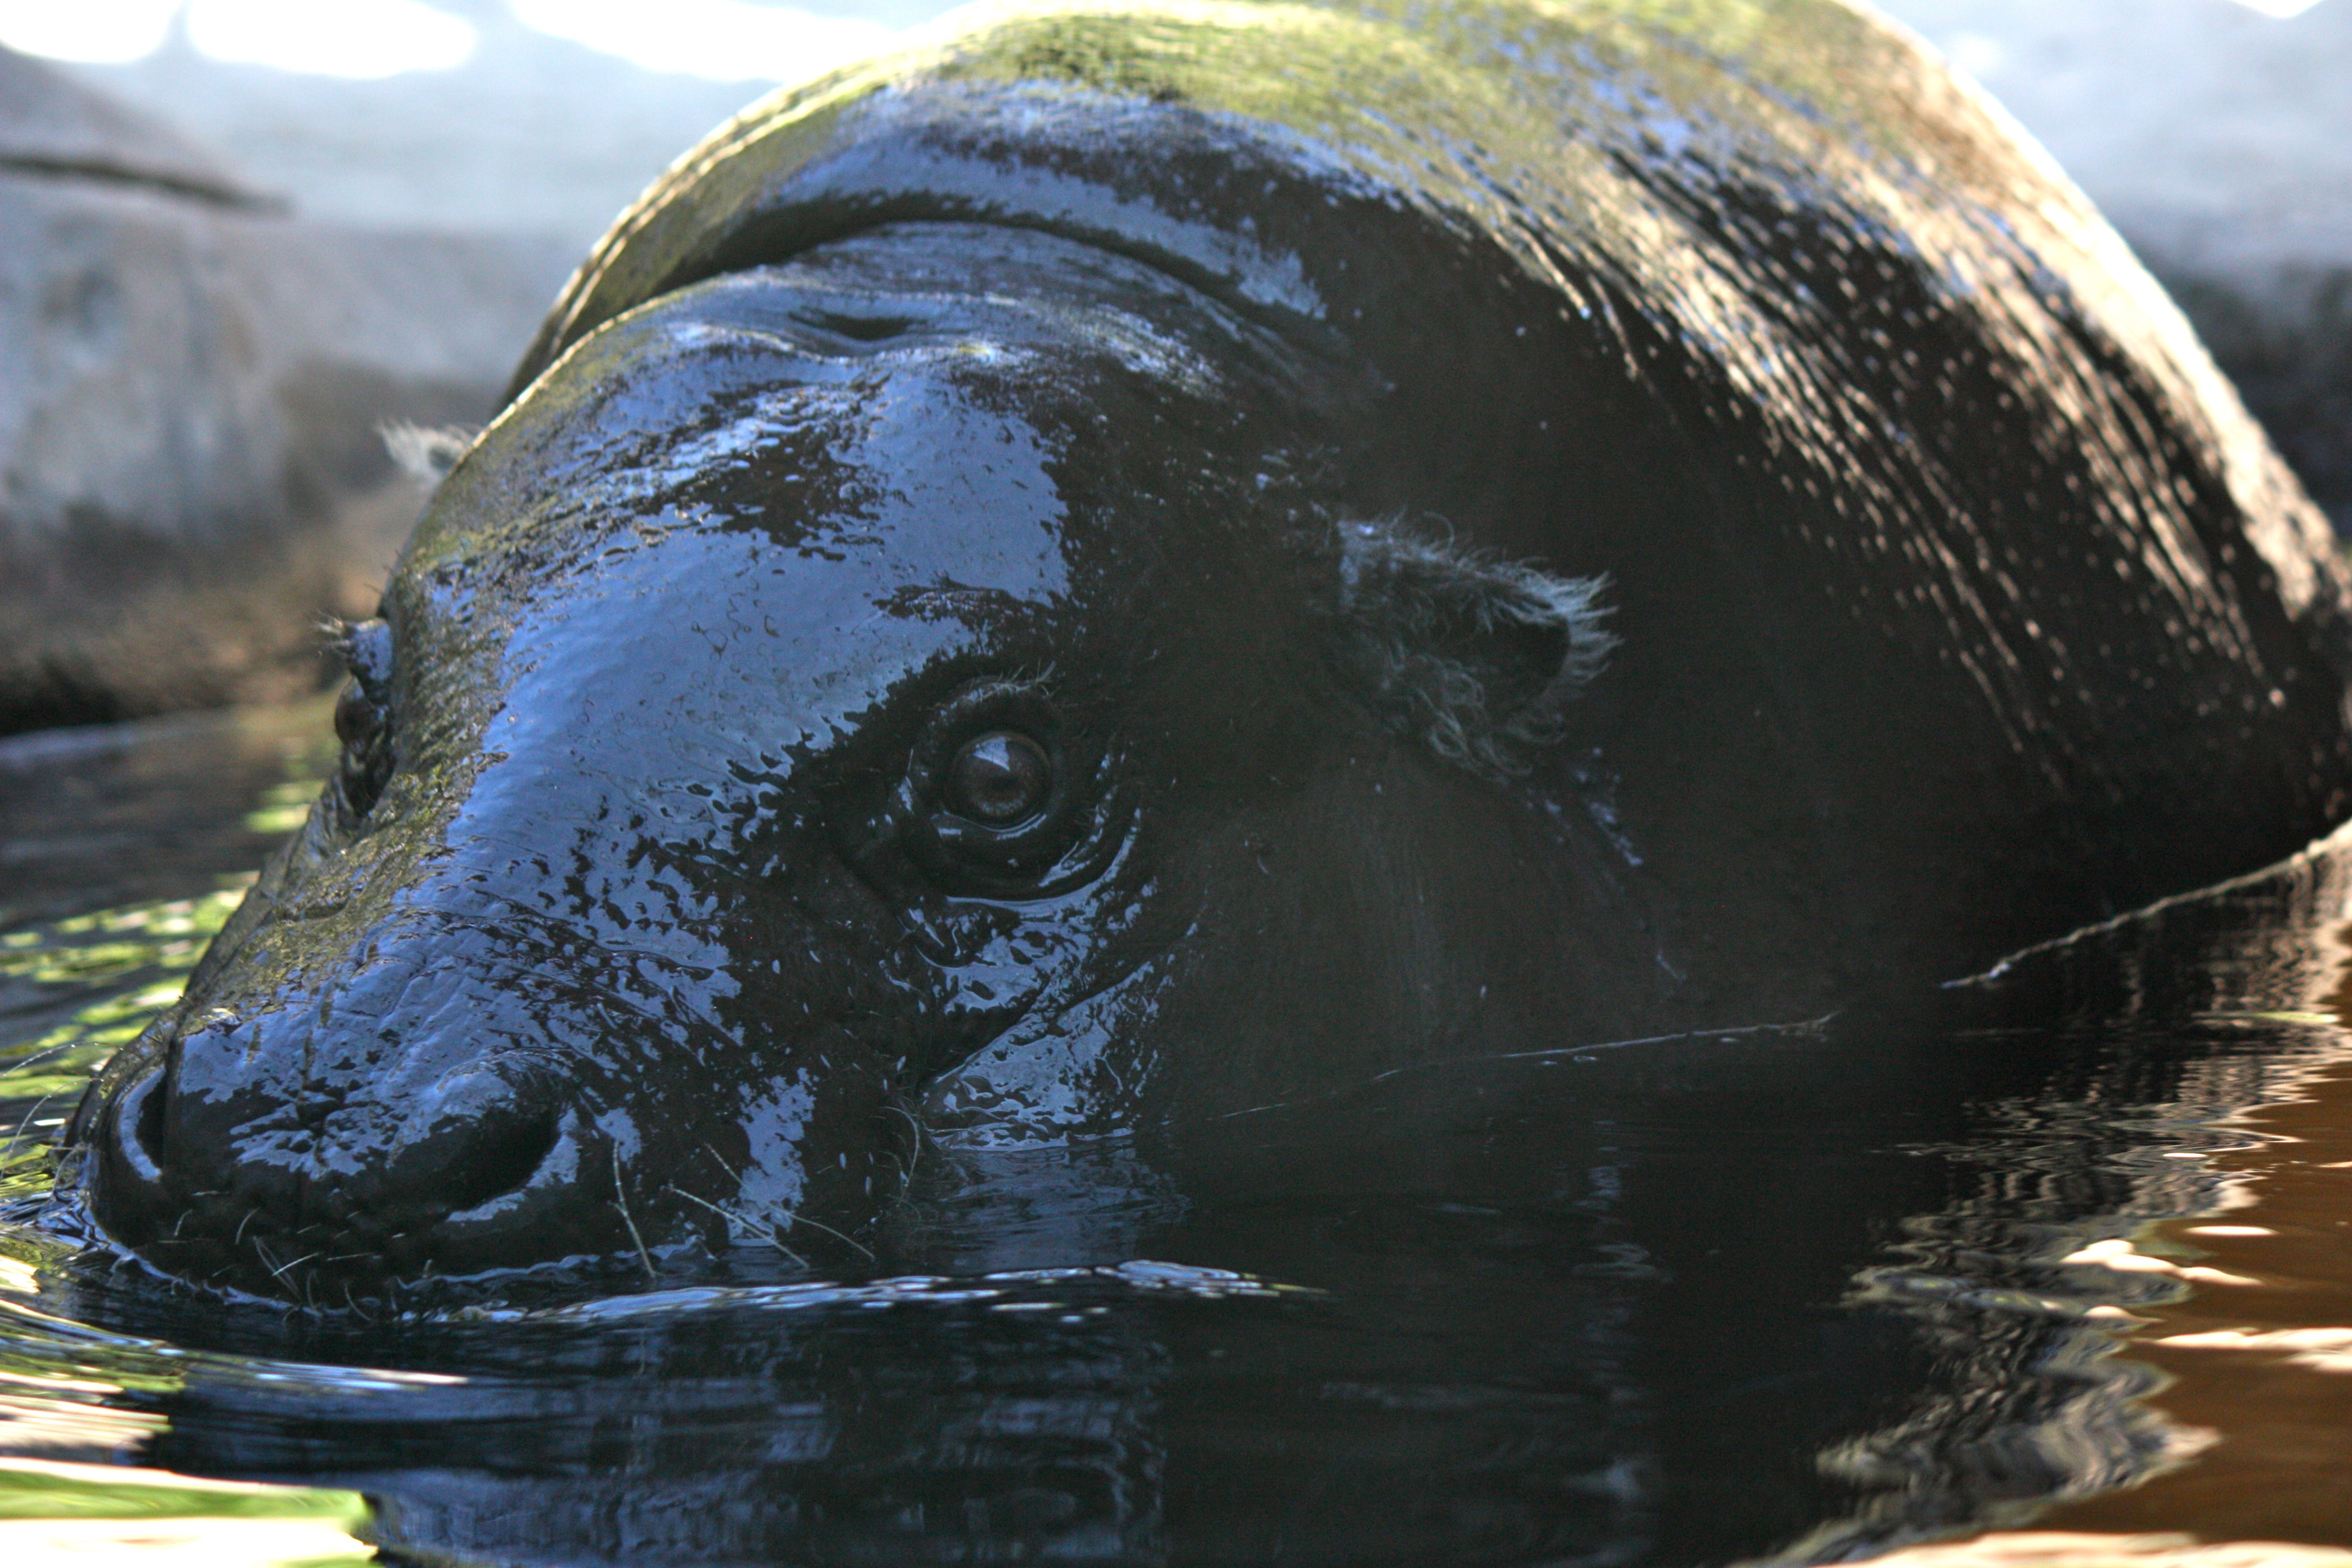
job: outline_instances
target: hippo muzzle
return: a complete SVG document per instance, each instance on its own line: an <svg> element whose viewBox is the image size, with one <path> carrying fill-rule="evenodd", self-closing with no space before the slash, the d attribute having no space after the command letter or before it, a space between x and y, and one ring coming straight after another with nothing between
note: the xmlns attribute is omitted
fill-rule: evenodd
<svg viewBox="0 0 2352 1568"><path fill-rule="evenodd" d="M440 914L411 920L334 964L321 994L243 1015L216 1006L187 1019L163 1047L161 1062L110 1104L96 1137L96 1185L106 1223L163 1265L190 1276L337 1302L350 1286L609 1254L631 1259L650 1244L719 1229L713 1241L788 1243L803 1209L852 1230L899 1184L908 1161L908 1124L890 1099L907 1070L886 1029L854 1035L821 1014L763 1038L775 1071L723 1071L735 1042L712 972L610 948L509 915L502 925ZM810 994L872 1004L874 986L795 965ZM794 1250L826 1236L813 1215Z"/></svg>

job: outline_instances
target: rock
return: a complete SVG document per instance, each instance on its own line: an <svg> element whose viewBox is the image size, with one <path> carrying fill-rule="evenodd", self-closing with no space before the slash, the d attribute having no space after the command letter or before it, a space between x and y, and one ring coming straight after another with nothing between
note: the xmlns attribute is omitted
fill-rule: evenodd
<svg viewBox="0 0 2352 1568"><path fill-rule="evenodd" d="M2352 0L2326 0L2285 19L2230 0L1886 0L1885 8L1924 35L2001 100L2087 192L2169 289L2341 534L2352 531L2352 98L2340 86L2352 68Z"/></svg>
<svg viewBox="0 0 2352 1568"><path fill-rule="evenodd" d="M22 57L0 54L0 732L289 695L322 679L315 625L326 616L363 614L423 497L385 456L377 431L384 423L480 421L571 259L561 240L379 230L309 223L249 190L173 133Z"/></svg>
<svg viewBox="0 0 2352 1568"><path fill-rule="evenodd" d="M223 60L199 53L177 28L152 55L128 64L61 66L61 72L121 103L133 104L213 147L236 149L239 169L317 220L473 232L527 230L563 235L578 258L631 200L710 128L769 89L764 79L719 80L653 70L540 31L521 22L505 0L436 0L436 8L463 17L478 33L475 52L460 66L361 80Z"/></svg>
<svg viewBox="0 0 2352 1568"><path fill-rule="evenodd" d="M2352 534L2352 250L2344 260L2287 262L2262 268L2221 272L2152 257L2151 266L2165 281L2252 412L2332 521L2339 536Z"/></svg>
<svg viewBox="0 0 2352 1568"><path fill-rule="evenodd" d="M76 176L149 186L240 205L268 206L268 199L245 187L208 154L148 118L121 107L23 55L0 47L0 167L12 172Z"/></svg>

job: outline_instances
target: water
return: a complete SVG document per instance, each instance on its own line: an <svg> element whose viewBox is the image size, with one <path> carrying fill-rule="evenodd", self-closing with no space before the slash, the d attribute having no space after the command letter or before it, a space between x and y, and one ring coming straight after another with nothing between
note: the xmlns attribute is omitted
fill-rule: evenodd
<svg viewBox="0 0 2352 1568"><path fill-rule="evenodd" d="M2352 911L2352 843L2021 958L1992 980L1867 1016L1614 1046L1530 1040L1526 1055L1404 1075L1184 1132L1181 1148L1118 1145L989 1157L934 1152L870 1270L816 1281L782 1270L587 1300L541 1300L390 1321L207 1301L37 1226L49 1137L90 1067L163 1005L331 757L316 706L0 742L0 1197L16 1222L0 1228L0 1543L116 1544L167 1562L348 1559L474 1563L1687 1563L1823 1559L1985 1529L2155 1530L2352 1545L2352 1039L2338 1022Z"/></svg>

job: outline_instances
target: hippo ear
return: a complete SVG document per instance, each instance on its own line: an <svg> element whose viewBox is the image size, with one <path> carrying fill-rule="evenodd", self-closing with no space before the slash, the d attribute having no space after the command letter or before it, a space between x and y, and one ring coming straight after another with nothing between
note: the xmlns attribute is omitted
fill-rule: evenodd
<svg viewBox="0 0 2352 1568"><path fill-rule="evenodd" d="M1608 612L1597 602L1606 579L1560 577L1410 531L1401 523L1342 524L1339 608L1345 633L1344 660L1394 731L1418 736L1437 756L1483 776L1500 779L1526 773L1535 753L1562 738L1565 705L1591 679L1618 639L1601 626Z"/></svg>
<svg viewBox="0 0 2352 1568"><path fill-rule="evenodd" d="M409 478L431 487L437 486L475 442L479 430L462 426L430 427L405 422L392 422L379 426L378 434L396 467Z"/></svg>

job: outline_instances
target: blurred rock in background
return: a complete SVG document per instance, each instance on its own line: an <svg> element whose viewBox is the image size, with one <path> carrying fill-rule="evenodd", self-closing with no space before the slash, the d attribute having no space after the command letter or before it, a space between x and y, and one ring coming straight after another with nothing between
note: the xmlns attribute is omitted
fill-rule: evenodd
<svg viewBox="0 0 2352 1568"><path fill-rule="evenodd" d="M373 433L385 419L469 423L484 417L563 274L614 215L677 153L775 82L818 71L937 13L937 0L808 0L825 13L751 0L0 0L0 38L53 58L0 60L0 731L265 696L319 679L312 624L325 614L363 614L422 494L394 474ZM1885 0L1885 7L1984 83L2084 185L2170 288L2340 529L2352 530L2352 0L2323 0L2285 17L2232 0Z"/></svg>
<svg viewBox="0 0 2352 1568"><path fill-rule="evenodd" d="M354 19L341 35L317 38L307 51L283 35L242 39L222 25L244 13L264 22L290 0L198 0L183 7L153 51L126 64L67 66L77 79L166 120L205 144L233 151L240 173L290 198L297 211L322 221L470 233L530 233L562 240L580 258L622 207L705 133L802 67L812 73L862 47L887 41L891 29L877 23L819 18L781 9L689 0L433 0L430 12L461 26L465 49L453 64L354 77L383 57L394 65L430 57L420 39L404 44L394 15L367 25L373 0L298 0ZM526 22L525 16L675 64L698 63L680 49L681 18L711 10L770 14L785 25L763 51L723 39L709 44L726 79L648 67ZM324 68L297 69L220 57L223 51L269 53ZM908 20L943 8L928 3Z"/></svg>
<svg viewBox="0 0 2352 1568"><path fill-rule="evenodd" d="M922 0L842 18L716 0L0 0L0 41L48 58L0 53L0 732L282 696L325 680L319 621L367 614L425 492L394 468L377 432L388 422L471 425L486 420L561 281L624 204L705 132L782 79L823 68L940 8Z"/></svg>
<svg viewBox="0 0 2352 1568"><path fill-rule="evenodd" d="M366 614L423 493L390 462L377 431L385 422L478 423L488 416L517 353L576 255L569 238L318 222L255 188L168 127L110 102L44 63L0 52L0 732L289 695L320 683L320 619Z"/></svg>

